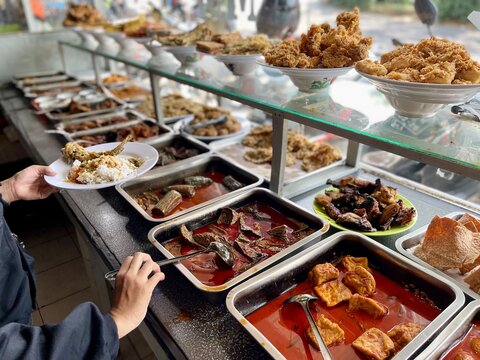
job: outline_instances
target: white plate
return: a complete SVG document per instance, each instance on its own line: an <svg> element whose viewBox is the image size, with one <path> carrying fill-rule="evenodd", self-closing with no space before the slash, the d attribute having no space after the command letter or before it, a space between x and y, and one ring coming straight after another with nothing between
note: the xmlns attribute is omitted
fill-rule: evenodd
<svg viewBox="0 0 480 360"><path fill-rule="evenodd" d="M208 141L213 141L220 140L237 136L245 135L250 129L250 121L246 118L235 115L235 119L240 122L241 128L239 131L227 135L217 136L201 136L195 135L185 131L182 131L182 128L188 124L189 122L193 120L191 117L187 117L182 120L177 121L173 126L173 130L177 132L186 134L195 138L199 140Z"/></svg>
<svg viewBox="0 0 480 360"><path fill-rule="evenodd" d="M130 180L143 174L156 165L158 158L158 153L156 149L149 145L137 142L128 142L125 146L120 156L135 157L144 159L144 163L138 168L136 172L125 178L117 181L98 184L80 184L69 182L67 179L71 168L71 164L68 164L65 159L61 158L50 164L50 167L58 173L54 176L44 176L46 182L58 188L72 190L91 190L104 188L113 186L120 183ZM118 142L101 144L85 148L89 151L104 151L112 149L120 143Z"/></svg>

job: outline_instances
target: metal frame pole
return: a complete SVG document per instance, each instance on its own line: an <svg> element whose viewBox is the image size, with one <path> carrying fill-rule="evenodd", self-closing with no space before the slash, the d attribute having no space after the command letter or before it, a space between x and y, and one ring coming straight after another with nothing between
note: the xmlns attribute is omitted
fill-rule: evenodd
<svg viewBox="0 0 480 360"><path fill-rule="evenodd" d="M61 62L62 66L62 70L66 73L67 73L67 64L65 60L65 51L62 43L58 42L58 46Z"/></svg>
<svg viewBox="0 0 480 360"><path fill-rule="evenodd" d="M163 109L162 105L161 94L160 84L159 83L160 77L150 72L149 74L150 76L150 80L153 96L153 100L157 122L162 125L164 125Z"/></svg>
<svg viewBox="0 0 480 360"><path fill-rule="evenodd" d="M359 163L360 145L360 143L350 140L349 139L348 143L346 159L346 165L350 166L354 168L357 168Z"/></svg>
<svg viewBox="0 0 480 360"><path fill-rule="evenodd" d="M272 123L273 127L272 141L273 153L270 183L270 190L282 196L283 189L285 165L286 161L286 147L288 138L287 131L288 125L283 113L276 113L271 114L273 115Z"/></svg>
<svg viewBox="0 0 480 360"><path fill-rule="evenodd" d="M98 60L97 56L94 54L92 54L92 63L95 76L95 79L98 85L102 85L103 83L101 76L101 72L99 67Z"/></svg>

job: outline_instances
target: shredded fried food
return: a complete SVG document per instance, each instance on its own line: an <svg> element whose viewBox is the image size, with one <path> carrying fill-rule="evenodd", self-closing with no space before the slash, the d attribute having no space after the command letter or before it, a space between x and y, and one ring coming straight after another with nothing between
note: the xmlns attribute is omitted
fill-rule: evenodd
<svg viewBox="0 0 480 360"><path fill-rule="evenodd" d="M421 40L418 44L405 44L392 51L382 55L380 63L379 61L364 60L359 62L355 65L357 70L368 74L394 80L425 83L448 84L476 84L480 83L480 64L476 61L472 59L470 54L463 45L444 39L433 37Z"/></svg>
<svg viewBox="0 0 480 360"><path fill-rule="evenodd" d="M359 27L360 15L358 8L356 8L351 12L343 12L338 15L336 20L337 28L332 28L329 24L312 25L306 35L302 34L299 42L294 40L287 39L276 45L264 52L265 60L268 64L281 67L302 68L338 68L352 66L357 62L368 57L368 52L372 43L372 37L363 37Z"/></svg>
<svg viewBox="0 0 480 360"><path fill-rule="evenodd" d="M164 36L160 36L156 33L153 38L165 46L188 46L195 45L197 41L208 41L212 39L213 32L206 24L200 24L189 32L183 34L179 34Z"/></svg>
<svg viewBox="0 0 480 360"><path fill-rule="evenodd" d="M238 32L220 35L214 35L211 41L203 41L197 42L197 50L211 54L245 55L261 54L272 46L268 37L262 33L254 36L243 38Z"/></svg>

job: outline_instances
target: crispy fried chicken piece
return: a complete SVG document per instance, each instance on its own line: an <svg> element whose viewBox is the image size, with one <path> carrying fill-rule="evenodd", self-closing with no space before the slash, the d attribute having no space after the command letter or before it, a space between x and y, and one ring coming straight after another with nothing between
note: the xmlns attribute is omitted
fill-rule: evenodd
<svg viewBox="0 0 480 360"><path fill-rule="evenodd" d="M364 268L368 271L371 272L371 270L368 263L368 258L364 257L343 256L341 260L341 264L345 267L347 271L354 271L357 266L360 266Z"/></svg>
<svg viewBox="0 0 480 360"><path fill-rule="evenodd" d="M350 227L361 230L361 231L372 232L377 231L371 224L365 216L362 217L352 212L346 212L348 213L341 214L336 220L337 223L342 225L343 224Z"/></svg>
<svg viewBox="0 0 480 360"><path fill-rule="evenodd" d="M398 352L418 335L424 328L424 326L418 324L412 323L406 323L400 324L395 326L387 332L387 334L393 342L395 347L394 349L394 353Z"/></svg>
<svg viewBox="0 0 480 360"><path fill-rule="evenodd" d="M327 307L332 307L338 304L343 301L349 300L352 295L351 291L339 280L333 280L314 287L314 291L319 298L325 303Z"/></svg>
<svg viewBox="0 0 480 360"><path fill-rule="evenodd" d="M388 312L388 308L384 305L380 303L375 300L358 294L354 294L349 300L348 311L352 312L361 311L365 312L374 318L379 318L377 317L385 316Z"/></svg>
<svg viewBox="0 0 480 360"><path fill-rule="evenodd" d="M319 330L321 336L327 346L339 343L343 341L345 337L344 332L338 324L329 320L322 313L319 318L315 321ZM313 330L309 327L306 332L307 338L311 345L320 351L320 349L314 335Z"/></svg>
<svg viewBox="0 0 480 360"><path fill-rule="evenodd" d="M354 270L346 273L343 279L343 281L348 288L353 292L362 295L370 295L374 293L376 286L376 282L372 274L362 266L357 266Z"/></svg>
<svg viewBox="0 0 480 360"><path fill-rule="evenodd" d="M365 60L360 61L355 64L355 68L357 71L376 76L385 76L388 72L388 70L381 64L377 61L373 61L369 59L365 59Z"/></svg>
<svg viewBox="0 0 480 360"><path fill-rule="evenodd" d="M336 20L337 28L338 26L342 26L351 34L356 34L361 35L360 27L359 26L360 18L360 14L359 10L356 6L352 12L344 12L340 13L337 17Z"/></svg>
<svg viewBox="0 0 480 360"><path fill-rule="evenodd" d="M373 197L379 201L382 205L389 205L396 202L397 192L398 191L394 188L390 187L386 185L381 185L372 193L372 197Z"/></svg>
<svg viewBox="0 0 480 360"><path fill-rule="evenodd" d="M325 211L329 217L336 221L342 214L340 210L332 203L327 203L324 207Z"/></svg>
<svg viewBox="0 0 480 360"><path fill-rule="evenodd" d="M363 354L369 359L378 360L382 360L386 359L393 353L394 347L394 343L385 333L380 330L376 328L371 328L367 330L355 340L353 341L352 346Z"/></svg>
<svg viewBox="0 0 480 360"><path fill-rule="evenodd" d="M401 207L398 203L394 202L386 206L378 220L379 228L382 230L388 230L391 226L399 212L401 208Z"/></svg>
<svg viewBox="0 0 480 360"><path fill-rule="evenodd" d="M310 281L314 286L318 286L328 281L338 279L339 275L339 270L330 263L325 263L321 264L318 264L308 273L308 277Z"/></svg>

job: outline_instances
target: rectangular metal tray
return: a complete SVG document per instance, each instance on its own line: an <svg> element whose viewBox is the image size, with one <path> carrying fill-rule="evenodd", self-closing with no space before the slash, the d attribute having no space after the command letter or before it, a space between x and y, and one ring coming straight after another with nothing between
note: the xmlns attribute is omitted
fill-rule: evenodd
<svg viewBox="0 0 480 360"><path fill-rule="evenodd" d="M199 281L182 263L174 265L209 301L215 302L224 301L226 291L253 275L265 269L276 262L284 259L289 255L314 240L319 241L324 233L328 232L329 226L326 221L310 213L288 200L281 197L269 190L262 188L256 188L223 200L197 211L164 224L156 226L149 232L148 237L151 243L167 258L174 257L162 244L162 243L179 236L179 227L183 224L190 230L194 230L216 221L223 207L229 207L233 209L237 209L254 201L259 201L270 204L270 206L285 215L305 223L311 227L318 228L319 230L295 243L282 251L268 258L221 285L215 286L208 286Z"/></svg>
<svg viewBox="0 0 480 360"><path fill-rule="evenodd" d="M410 249L420 244L424 237L429 224L427 224L419 229L400 238L395 243L396 249L402 254L425 267L440 275L449 279L457 284L466 294L475 299L480 299L480 294L475 293L463 280L464 276L453 273L454 269L449 273L444 272L423 261L414 255ZM446 215L448 217L457 220L463 215L463 212L454 212Z"/></svg>
<svg viewBox="0 0 480 360"><path fill-rule="evenodd" d="M421 360L440 359L442 355L446 352L455 341L461 338L467 331L471 323L477 318L480 311L480 300L476 300L471 302L455 317L429 345L424 351L418 355L416 359Z"/></svg>
<svg viewBox="0 0 480 360"><path fill-rule="evenodd" d="M117 106L115 108L111 108L95 110L87 112L83 112L74 114L57 114L50 112L45 113L45 115L49 120L54 121L61 121L72 120L82 118L89 117L93 115L97 115L114 112L127 108L127 104L114 99L110 99L115 102Z"/></svg>
<svg viewBox="0 0 480 360"><path fill-rule="evenodd" d="M366 256L374 267L380 268L382 273L398 283L412 284L426 294L437 306L443 310L423 331L397 354L393 359L406 359L418 352L429 338L433 336L443 326L447 323L464 304L465 297L461 290L452 282L421 266L363 235L357 233L344 231L335 234L301 252L288 260L256 276L235 288L227 296L226 303L229 311L240 323L266 350L274 359L286 359L259 330L252 325L246 318L251 313L282 294L307 278L307 273L317 264L335 259L342 255Z"/></svg>
<svg viewBox="0 0 480 360"><path fill-rule="evenodd" d="M58 70L49 70L47 71L35 72L31 73L27 73L19 74L12 76L12 82L16 84L21 81L28 78L36 78L49 77L59 75L63 75L66 73L65 72Z"/></svg>
<svg viewBox="0 0 480 360"><path fill-rule="evenodd" d="M194 138L184 134L172 134L168 136L163 136L150 143L157 151L171 145L172 143L177 142L181 143L183 146L193 148L198 150L200 154L185 159L176 161L173 164L177 165L191 162L196 159L200 156L205 155L211 153L211 149L205 144Z"/></svg>
<svg viewBox="0 0 480 360"><path fill-rule="evenodd" d="M66 88L78 86L82 84L82 81L78 79L70 79L72 80L54 82L45 84L38 84L30 86L23 87L24 94L25 93L35 93L39 91L42 91L54 89L62 87Z"/></svg>
<svg viewBox="0 0 480 360"><path fill-rule="evenodd" d="M156 141L158 138L172 133L172 131L169 127L159 124L151 119L145 118L141 115L131 110L127 110L124 114L132 114L137 117L137 120L126 123L116 124L108 126L87 130L80 131L72 133L60 132L57 133L61 135L68 141L74 141L79 140L80 137L85 136L90 136L101 135L108 132L118 130L138 123L145 122L149 123L151 125L158 125L161 131L159 135L148 138L140 141L141 142L149 144Z"/></svg>
<svg viewBox="0 0 480 360"><path fill-rule="evenodd" d="M89 89L94 88L94 85L84 82L80 81L80 82L81 83L76 86L70 86L64 87L66 86L59 85L50 89L39 91L41 90L36 90L39 92L26 92L24 88L23 90L24 92L24 96L28 98L35 98L37 97L50 95L62 93L66 93L70 92L78 86L82 89ZM75 90L76 93L80 90Z"/></svg>
<svg viewBox="0 0 480 360"><path fill-rule="evenodd" d="M154 169L142 176L130 181L117 185L116 190L145 218L153 222L166 222L225 199L233 196L246 190L260 185L264 179L253 174L246 169L233 164L224 158L218 155L204 155L198 157L194 160L180 164L175 163ZM202 174L208 169L221 169L224 174L231 175L247 186L218 197L162 218L155 218L146 213L134 200L133 196L153 188L162 188L178 182L186 177Z"/></svg>
<svg viewBox="0 0 480 360"><path fill-rule="evenodd" d="M234 137L212 143L212 149L216 152L236 163L242 166L248 167L253 172L265 178L266 182L270 182L271 170L271 164L255 164L244 159L243 156L245 152L249 148L241 144L244 136L240 137ZM287 185L296 181L300 181L310 176L322 173L328 173L333 168L345 164L345 157L343 159L326 166L310 172L307 172L301 169L301 161L297 160L295 164L291 166L285 167L284 180L284 185ZM315 138L310 139L315 141Z"/></svg>
<svg viewBox="0 0 480 360"><path fill-rule="evenodd" d="M43 84L45 84L76 79L72 76L61 72L58 73L53 75L39 77L25 78L25 80L14 80L15 85L19 88L24 89L26 87Z"/></svg>

